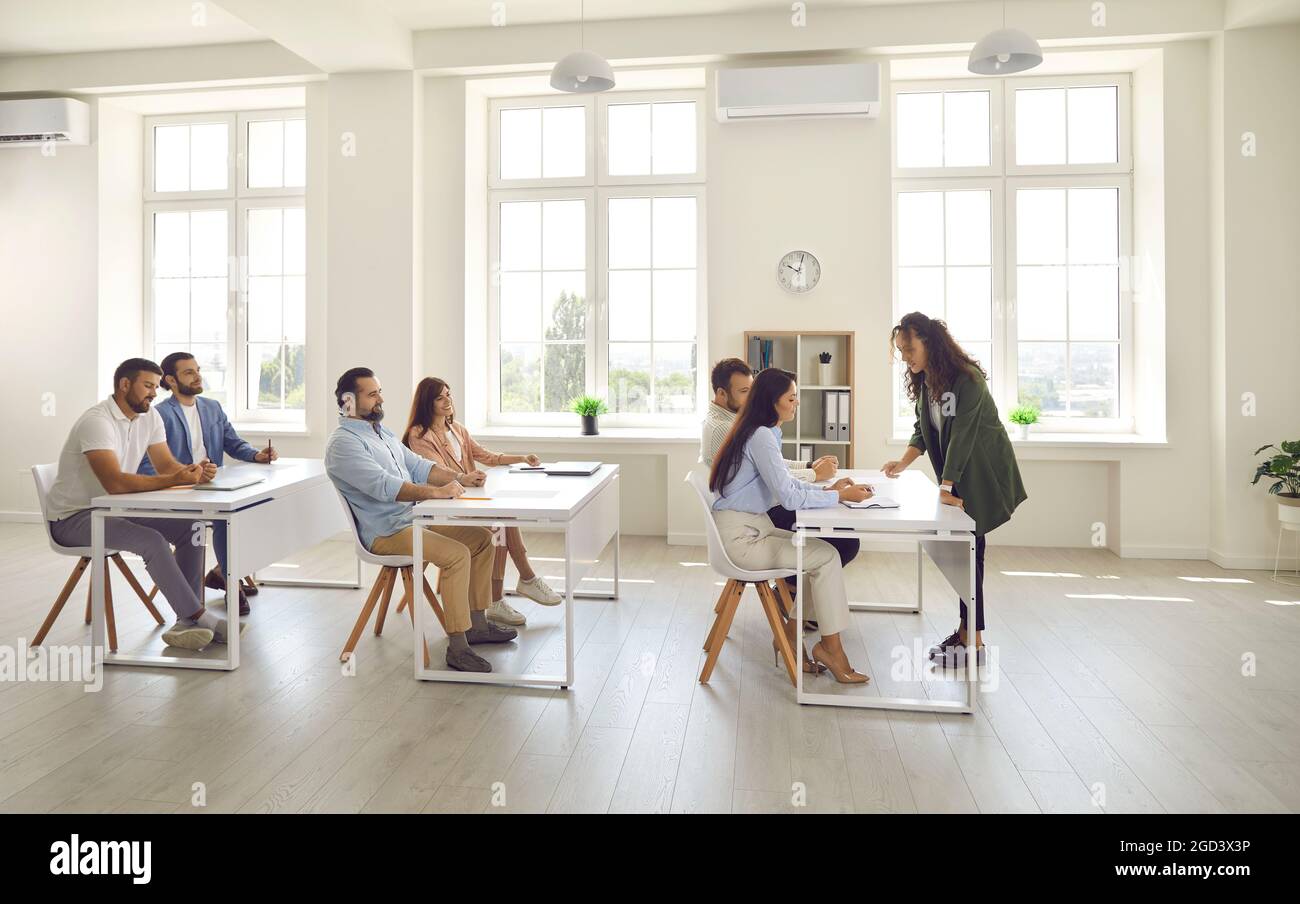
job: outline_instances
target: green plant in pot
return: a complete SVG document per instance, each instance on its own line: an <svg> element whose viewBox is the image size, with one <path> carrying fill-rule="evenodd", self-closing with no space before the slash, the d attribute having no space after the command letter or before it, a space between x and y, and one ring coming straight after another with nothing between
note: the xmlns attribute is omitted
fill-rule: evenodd
<svg viewBox="0 0 1300 904"><path fill-rule="evenodd" d="M571 402L571 410L580 416L582 425L581 435L598 435L598 425L597 420L598 416L608 411L605 401L596 397L584 395L576 398Z"/></svg>
<svg viewBox="0 0 1300 904"><path fill-rule="evenodd" d="M1282 442L1278 445L1269 444L1256 450L1255 455L1271 452L1264 460L1257 463L1252 485L1257 484L1263 477L1275 480L1269 488L1269 493L1275 495L1279 504L1279 520L1300 522L1300 440ZM1289 507L1296 510L1289 513L1282 507Z"/></svg>
<svg viewBox="0 0 1300 904"><path fill-rule="evenodd" d="M1011 422L1017 426L1016 437L1022 440L1027 439L1029 426L1038 422L1040 411L1035 405L1018 405L1011 410L1008 417Z"/></svg>

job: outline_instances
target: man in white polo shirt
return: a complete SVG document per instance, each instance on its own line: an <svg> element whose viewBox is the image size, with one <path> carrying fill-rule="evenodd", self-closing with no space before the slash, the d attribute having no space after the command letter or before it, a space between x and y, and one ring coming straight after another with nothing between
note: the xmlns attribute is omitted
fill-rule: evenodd
<svg viewBox="0 0 1300 904"><path fill-rule="evenodd" d="M75 423L59 457L58 473L48 499L51 534L60 545L85 547L91 545L91 499L106 493L132 493L208 482L215 474L217 468L205 460L185 467L176 461L167 446L165 427L157 411L151 408L161 377L161 368L152 361L136 357L120 364L114 375L114 395L86 411ZM193 542L193 523L182 519L114 518L105 519L104 547L141 554L149 573L179 619L162 637L168 645L198 651L213 642L225 643L228 623L205 610L200 593L204 547ZM135 469L147 453L157 473L154 477L135 474Z"/></svg>

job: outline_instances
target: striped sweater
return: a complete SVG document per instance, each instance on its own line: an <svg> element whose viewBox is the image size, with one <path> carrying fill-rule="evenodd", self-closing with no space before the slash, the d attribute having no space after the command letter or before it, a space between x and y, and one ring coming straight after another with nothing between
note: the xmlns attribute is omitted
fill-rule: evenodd
<svg viewBox="0 0 1300 904"><path fill-rule="evenodd" d="M736 416L733 412L710 401L702 427L701 446L701 460L707 467L712 468L713 461L730 431ZM815 472L803 462L784 460L785 465L795 479L811 483L816 481Z"/></svg>

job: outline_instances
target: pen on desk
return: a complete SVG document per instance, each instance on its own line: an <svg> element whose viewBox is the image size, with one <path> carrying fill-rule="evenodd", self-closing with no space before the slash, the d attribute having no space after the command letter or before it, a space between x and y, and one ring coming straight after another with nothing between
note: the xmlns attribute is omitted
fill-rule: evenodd
<svg viewBox="0 0 1300 904"><path fill-rule="evenodd" d="M460 500L471 501L491 501L492 497L480 497L462 496L454 497Z"/></svg>
<svg viewBox="0 0 1300 904"><path fill-rule="evenodd" d="M273 452L272 442L272 438L268 436L267 455L268 462L271 461Z"/></svg>

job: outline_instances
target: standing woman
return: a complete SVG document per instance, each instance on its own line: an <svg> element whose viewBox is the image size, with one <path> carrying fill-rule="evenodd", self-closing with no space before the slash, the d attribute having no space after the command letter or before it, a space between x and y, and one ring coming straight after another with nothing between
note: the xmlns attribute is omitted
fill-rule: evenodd
<svg viewBox="0 0 1300 904"><path fill-rule="evenodd" d="M916 423L903 459L884 463L881 470L888 477L896 477L923 452L927 452L935 473L940 479L942 503L963 508L976 523L976 580L975 621L977 662L983 663L982 631L985 627L983 589L986 534L1009 520L1016 507L1027 498L1013 449L986 383L986 373L952 338L944 322L916 312L905 315L891 333L891 340L906 366L904 377L908 397L916 403ZM960 624L956 631L929 650L930 658L948 666L962 666L969 641L967 600L960 601Z"/></svg>
<svg viewBox="0 0 1300 904"><path fill-rule="evenodd" d="M719 496L711 506L723 545L731 559L744 570L793 569L798 565L792 531L777 529L766 512L777 504L792 511L836 506L843 501L861 501L871 496L871 489L845 478L825 488L796 480L787 468L781 452L781 424L794 419L799 404L793 373L769 367L756 377L747 400L714 458L708 487ZM850 616L838 550L819 538L810 538L804 545L803 566L810 575L810 597L822 637L813 649L811 661L804 652L803 671L816 674L823 665L839 683L864 684L870 679L852 670L839 635L849 626ZM796 626L792 617L784 623L788 642L794 647Z"/></svg>
<svg viewBox="0 0 1300 904"><path fill-rule="evenodd" d="M454 421L455 410L448 383L438 378L425 377L417 387L403 441L412 451L450 470L461 473L460 483L465 486L482 486L487 476L476 467L476 463L492 466L526 463L536 467L540 462L536 454L512 455L487 451L475 441L464 426ZM531 567L519 528L509 526L504 530L506 546L496 546L491 582L492 602L486 617L500 624L518 626L525 625L526 617L504 601L504 579L507 554L514 563L520 576L515 592L545 606L556 606L563 600Z"/></svg>

